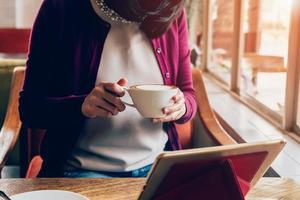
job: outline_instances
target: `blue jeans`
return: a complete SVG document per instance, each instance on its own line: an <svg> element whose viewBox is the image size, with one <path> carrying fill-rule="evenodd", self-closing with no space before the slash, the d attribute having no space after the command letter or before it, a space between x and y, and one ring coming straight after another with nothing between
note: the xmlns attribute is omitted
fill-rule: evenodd
<svg viewBox="0 0 300 200"><path fill-rule="evenodd" d="M116 178L135 177L146 177L152 166L153 165L149 165L139 169L127 172L111 172L95 171L79 170L65 171L64 173L64 177L69 178Z"/></svg>

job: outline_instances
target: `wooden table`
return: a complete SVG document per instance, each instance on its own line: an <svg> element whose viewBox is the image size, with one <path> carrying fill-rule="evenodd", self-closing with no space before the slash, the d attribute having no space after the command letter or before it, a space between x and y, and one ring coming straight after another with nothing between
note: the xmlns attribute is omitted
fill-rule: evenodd
<svg viewBox="0 0 300 200"><path fill-rule="evenodd" d="M52 189L67 190L79 193L87 197L91 200L136 200L145 182L145 179L133 178L135 179L34 179L36 180L30 179L0 179L0 189L11 195L23 192L35 190ZM279 178L262 178L256 186L251 191L247 196L246 200L300 200L300 186L291 179Z"/></svg>

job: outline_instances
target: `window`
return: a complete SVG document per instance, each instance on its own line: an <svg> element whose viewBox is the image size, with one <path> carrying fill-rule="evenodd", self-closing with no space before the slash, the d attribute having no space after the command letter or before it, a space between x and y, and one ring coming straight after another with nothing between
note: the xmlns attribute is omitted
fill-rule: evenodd
<svg viewBox="0 0 300 200"><path fill-rule="evenodd" d="M202 1L194 0L186 0L185 2L185 6L187 14L188 22L190 44L200 46L202 37L202 32L203 32L202 28L203 26L202 22L203 24L202 18L203 20L203 12L202 7L203 9L203 3Z"/></svg>
<svg viewBox="0 0 300 200"><path fill-rule="evenodd" d="M225 83L228 84L230 83L230 77L232 65L232 45L233 41L234 19L234 0L213 0L211 3L211 9L212 31L212 38L210 59L208 69Z"/></svg>
<svg viewBox="0 0 300 200"><path fill-rule="evenodd" d="M204 34L205 38L203 48L202 56L204 70L222 83L226 82L229 87L225 87L260 114L279 127L291 132L296 126L300 135L300 94L298 94L297 80L300 79L300 64L299 60L300 52L300 0L235 0L203 0L204 4L203 19Z"/></svg>
<svg viewBox="0 0 300 200"><path fill-rule="evenodd" d="M242 60L240 86L241 92L253 98L281 116L283 115L286 83L289 36L289 30L292 2L292 0L265 0L261 1L253 0L247 0L244 7L244 36L245 40L244 53Z"/></svg>
<svg viewBox="0 0 300 200"><path fill-rule="evenodd" d="M204 42L203 41L202 36L203 38L203 1L195 0L186 0L185 2L185 6L187 13L188 22L189 34L190 43L191 51L191 63L195 66L200 66L201 64L201 50L203 47Z"/></svg>

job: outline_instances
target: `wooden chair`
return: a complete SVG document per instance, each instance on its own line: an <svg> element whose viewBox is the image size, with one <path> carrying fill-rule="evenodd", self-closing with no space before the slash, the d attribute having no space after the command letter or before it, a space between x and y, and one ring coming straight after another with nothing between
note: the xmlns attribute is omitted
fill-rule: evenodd
<svg viewBox="0 0 300 200"><path fill-rule="evenodd" d="M204 84L201 71L197 69L193 69L193 80L197 98L198 110L196 117L188 123L181 125L176 125L183 148L196 148L210 146L235 144L236 142L222 127L218 121L215 114L210 106ZM21 125L18 110L18 101L19 93L23 84L25 67L16 67L14 72L8 109L5 121L0 133L0 171L5 163L9 154L13 148L19 136ZM36 177L40 169L42 163L42 159L39 155L39 147L42 136L43 138L44 130L29 130L30 136L28 139L28 144L30 148L28 155L28 159L30 162L26 176L28 178L32 178ZM37 139L31 139L33 138L39 138Z"/></svg>
<svg viewBox="0 0 300 200"><path fill-rule="evenodd" d="M21 122L19 117L18 106L19 93L22 87L24 79L24 68L20 68L18 67L14 69L14 75L12 81L10 96L6 115L2 128L0 132L0 171L4 166L9 154L12 150L19 136L20 131L21 127Z"/></svg>
<svg viewBox="0 0 300 200"><path fill-rule="evenodd" d="M252 77L251 77L253 85L257 86L257 76L259 72L266 72L271 73L286 72L287 68L285 68L284 59L284 58L280 56L276 56L262 55L254 53L246 53L243 58L244 61L249 67L252 71Z"/></svg>

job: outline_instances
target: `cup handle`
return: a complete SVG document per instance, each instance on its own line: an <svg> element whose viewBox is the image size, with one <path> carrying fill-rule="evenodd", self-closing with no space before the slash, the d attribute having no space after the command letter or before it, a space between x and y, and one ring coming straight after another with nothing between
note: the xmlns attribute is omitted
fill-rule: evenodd
<svg viewBox="0 0 300 200"><path fill-rule="evenodd" d="M129 103L122 100L121 99L122 103L123 103L128 106L133 107L135 108L134 104ZM125 92L129 93L129 88L125 86L123 86L123 88L125 91ZM129 94L129 96L130 96L130 95Z"/></svg>

